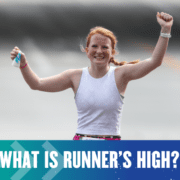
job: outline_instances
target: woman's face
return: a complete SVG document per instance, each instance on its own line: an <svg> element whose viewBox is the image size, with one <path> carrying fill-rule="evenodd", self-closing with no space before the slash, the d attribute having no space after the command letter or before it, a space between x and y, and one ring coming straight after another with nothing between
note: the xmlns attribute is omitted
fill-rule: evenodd
<svg viewBox="0 0 180 180"><path fill-rule="evenodd" d="M97 65L105 65L109 63L110 59L112 56L112 50L111 43L111 39L107 37L100 34L96 34L92 35L89 46L90 47L86 48L86 53L88 57L91 61L91 63L93 63Z"/></svg>

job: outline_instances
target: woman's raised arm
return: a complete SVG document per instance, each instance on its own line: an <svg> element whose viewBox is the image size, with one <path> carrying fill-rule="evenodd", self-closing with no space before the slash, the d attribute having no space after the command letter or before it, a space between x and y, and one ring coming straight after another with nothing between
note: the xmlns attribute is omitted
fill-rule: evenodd
<svg viewBox="0 0 180 180"><path fill-rule="evenodd" d="M158 41L154 50L151 58L145 60L133 65L131 64L124 65L124 76L128 83L131 79L132 80L138 79L146 75L156 68L162 64L163 58L165 54L168 44L169 38L160 36ZM161 12L163 13L157 13L156 18L157 16L157 20L161 27L161 33L165 33L166 36L167 36L166 34L170 34L172 25L173 23L173 18L171 15Z"/></svg>
<svg viewBox="0 0 180 180"><path fill-rule="evenodd" d="M62 91L69 88L73 86L72 80L73 72L76 70L70 69L65 71L57 75L45 78L39 78L31 69L28 65L25 64L29 63L27 61L24 53L21 53L21 59L20 66L21 72L25 80L30 87L31 89L36 90L50 92L55 92ZM11 54L11 58L12 60L15 58L19 51L18 47L16 47L12 50ZM25 68L22 68L23 67Z"/></svg>

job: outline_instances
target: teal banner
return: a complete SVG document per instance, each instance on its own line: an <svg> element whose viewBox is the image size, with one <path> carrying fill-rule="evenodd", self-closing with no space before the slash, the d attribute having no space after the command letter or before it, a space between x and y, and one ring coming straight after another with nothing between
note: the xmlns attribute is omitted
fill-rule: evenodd
<svg viewBox="0 0 180 180"><path fill-rule="evenodd" d="M7 180L60 180L58 179L67 180L107 180L130 180L135 179L142 180L146 179L147 180L178 180L180 171L179 164L180 141L104 141L92 141L88 140L82 141L30 141L26 140L18 141L9 141L0 141L0 180Z"/></svg>

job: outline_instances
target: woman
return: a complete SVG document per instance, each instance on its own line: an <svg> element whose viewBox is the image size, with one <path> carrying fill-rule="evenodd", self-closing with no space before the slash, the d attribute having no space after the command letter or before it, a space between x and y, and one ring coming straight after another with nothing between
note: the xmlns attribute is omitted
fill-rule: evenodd
<svg viewBox="0 0 180 180"><path fill-rule="evenodd" d="M87 37L87 42L85 50L87 56L90 60L92 66L81 69L70 69L52 77L44 78L39 78L29 67L24 53L21 53L20 69L25 80L32 90L36 90L50 92L55 92L62 91L69 88L72 88L75 94L75 100L78 112L78 126L74 140L120 140L120 128L119 124L122 111L124 94L128 83L132 80L138 79L146 75L156 68L161 65L165 53L167 48L174 17L166 13L161 12L156 14L157 20L161 27L161 33L158 41L151 58L145 60L141 62L135 61L129 63L123 62L119 63L114 60L114 57L116 53L115 48L117 42L116 38L112 32L102 27L96 27L92 29ZM19 51L18 47L15 47L11 53L11 60L15 58ZM111 62L120 67L109 66Z"/></svg>

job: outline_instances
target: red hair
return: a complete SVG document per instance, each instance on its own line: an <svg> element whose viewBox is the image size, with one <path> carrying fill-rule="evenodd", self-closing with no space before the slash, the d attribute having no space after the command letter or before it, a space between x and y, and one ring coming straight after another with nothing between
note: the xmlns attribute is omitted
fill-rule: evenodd
<svg viewBox="0 0 180 180"><path fill-rule="evenodd" d="M97 26L95 27L91 29L90 28L90 32L86 38L87 42L86 43L86 49L84 50L83 48L83 51L88 51L87 50L87 49L89 46L91 38L94 34L100 34L109 38L110 38L111 42L112 50L112 55L114 55L118 54L116 50L115 50L117 42L118 42L116 37L113 32L107 29L100 26ZM115 64L115 65L119 65L119 66L123 65L127 63L126 61L121 62L117 62L114 58L115 57L111 57L110 60L110 64L111 62ZM127 64L135 64L139 62L139 60L135 60L135 61L130 62Z"/></svg>

